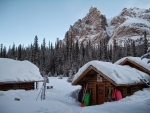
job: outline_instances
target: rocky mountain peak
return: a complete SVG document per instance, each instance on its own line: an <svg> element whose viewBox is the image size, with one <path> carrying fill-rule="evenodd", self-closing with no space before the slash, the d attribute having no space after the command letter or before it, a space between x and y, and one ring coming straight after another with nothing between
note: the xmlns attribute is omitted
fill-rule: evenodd
<svg viewBox="0 0 150 113"><path fill-rule="evenodd" d="M96 7L92 6L89 11L90 14L92 12L100 14L101 16L101 14L100 10Z"/></svg>
<svg viewBox="0 0 150 113"><path fill-rule="evenodd" d="M66 41L67 36L72 39L72 42L76 42L78 40L80 44L81 42L85 43L89 41L91 41L91 44L98 44L100 40L106 38L110 37L109 44L112 44L113 40L116 39L121 41L121 42L129 38L132 39L140 39L143 35L144 31L145 33L146 31L147 35L150 35L150 9L142 9L134 7L135 8L125 8L116 16L110 19L106 19L105 15L102 14L100 10L96 7L94 7L92 6L86 16L81 19L77 19L79 20L75 22L74 25L70 25L70 27L68 31L67 30L67 35L65 35L63 42L67 42Z"/></svg>
<svg viewBox="0 0 150 113"><path fill-rule="evenodd" d="M111 42L112 44L113 39L117 39L119 43L125 43L123 42L127 39L131 39L135 40L140 39L143 35L144 31L145 33L146 31L147 35L150 35L150 9L142 9L136 7L132 8L128 8L130 9L124 8L118 15L111 19L110 23L110 27L114 29L112 29L113 32L111 38L109 42Z"/></svg>
<svg viewBox="0 0 150 113"><path fill-rule="evenodd" d="M69 31L67 31L69 35L71 35L74 42L77 40L79 40L79 43L83 42L85 43L90 40L92 44L94 44L98 42L101 38L103 38L107 37L106 28L107 23L106 22L106 18L100 11L97 7L93 7L93 5L90 9L88 14L82 19L80 19L76 22L75 22L73 26L70 26ZM65 38L64 40L66 40L66 35Z"/></svg>

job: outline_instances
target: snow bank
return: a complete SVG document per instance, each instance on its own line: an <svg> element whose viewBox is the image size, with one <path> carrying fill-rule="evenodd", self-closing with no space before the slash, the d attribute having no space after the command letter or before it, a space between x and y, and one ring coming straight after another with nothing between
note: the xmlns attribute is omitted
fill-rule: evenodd
<svg viewBox="0 0 150 113"><path fill-rule="evenodd" d="M140 83L141 81L140 79L144 78L148 80L150 80L150 76L149 75L134 68L132 68L128 66L123 66L115 64L113 64L109 62L105 62L94 60L95 61L91 61L86 64L81 68L79 70L75 75L73 80L72 83L89 67L91 65L104 74L115 82L115 83L120 84L127 84Z"/></svg>
<svg viewBox="0 0 150 113"><path fill-rule="evenodd" d="M124 98L121 100L113 102L105 102L104 104L100 105L86 107L79 113L98 113L100 111L102 113L150 113L150 88L146 88L141 91L138 91L136 92L131 96Z"/></svg>
<svg viewBox="0 0 150 113"><path fill-rule="evenodd" d="M19 61L11 59L5 58L0 58L0 82L19 82L32 81L36 81L43 80L43 77L40 75L39 68L35 65L28 61Z"/></svg>
<svg viewBox="0 0 150 113"><path fill-rule="evenodd" d="M146 69L150 71L150 64L147 63L150 59L145 58L141 60L141 58L139 57L125 57L115 62L115 64L119 64L125 60L126 59L128 59L140 65Z"/></svg>
<svg viewBox="0 0 150 113"><path fill-rule="evenodd" d="M105 102L104 104L92 106L84 107L80 107L80 103L74 98L69 94L71 94L75 91L81 88L81 86L73 86L69 83L67 81L68 77L63 77L63 79L58 79L58 77L50 77L49 80L51 82L46 84L49 86L53 86L53 89L46 89L46 99L42 101L41 102L40 97L36 102L36 99L39 93L40 89L38 90L27 90L29 91L21 90L16 90L0 91L0 113L100 113L98 112L105 113L149 113L150 109L150 88L146 88L141 91L136 92L131 96L126 97L119 101L111 102ZM14 101L14 97L15 98L20 98L20 101ZM40 84L40 88L41 87L43 83Z"/></svg>

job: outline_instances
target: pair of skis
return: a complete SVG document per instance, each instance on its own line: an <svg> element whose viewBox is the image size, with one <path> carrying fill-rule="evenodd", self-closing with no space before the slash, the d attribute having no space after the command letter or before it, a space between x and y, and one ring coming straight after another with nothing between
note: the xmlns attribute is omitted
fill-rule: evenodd
<svg viewBox="0 0 150 113"><path fill-rule="evenodd" d="M87 87L88 89L88 84L86 84L85 88L84 88L82 100L81 107L87 106L84 104L84 98L86 93Z"/></svg>
<svg viewBox="0 0 150 113"><path fill-rule="evenodd" d="M150 86L150 82L147 80L143 78L143 79L140 80L147 85L149 88Z"/></svg>

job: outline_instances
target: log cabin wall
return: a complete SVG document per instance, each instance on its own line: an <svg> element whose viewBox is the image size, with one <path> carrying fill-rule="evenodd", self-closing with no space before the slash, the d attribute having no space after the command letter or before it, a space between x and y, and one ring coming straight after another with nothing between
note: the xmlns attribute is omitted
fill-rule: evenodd
<svg viewBox="0 0 150 113"><path fill-rule="evenodd" d="M123 98L127 96L128 94L127 95L127 90L126 86L119 86L121 87L116 87L116 89L118 89L121 93ZM129 88L130 88L130 87L129 86Z"/></svg>
<svg viewBox="0 0 150 113"><path fill-rule="evenodd" d="M125 98L127 96L133 95L134 92L141 90L144 88L148 87L147 86L143 84L144 85L139 84L141 85L135 85L125 86L115 87L120 90L122 94L122 97Z"/></svg>
<svg viewBox="0 0 150 113"><path fill-rule="evenodd" d="M97 82L97 73L96 73L92 75L91 75L88 80L89 88L91 88L92 91L91 96L92 101L91 99L91 105L96 105L96 99L95 95L97 94L95 94L96 90L96 86L95 88L94 83L101 83L101 82ZM114 87L114 85L112 84L106 79L102 77L102 84L103 83L105 83L105 101L107 101L108 97L108 91L109 87Z"/></svg>
<svg viewBox="0 0 150 113"><path fill-rule="evenodd" d="M105 83L105 101L107 101L108 95L108 91L109 87L114 87L114 85L112 84L106 79L101 76L102 78L102 82L97 82L97 74L98 73L94 72L93 73L87 76L87 81L89 90L91 90L91 103L89 104L94 105L98 104L96 103L96 99L95 94L96 96L95 91L96 93L96 88L94 84L95 83Z"/></svg>
<svg viewBox="0 0 150 113"><path fill-rule="evenodd" d="M22 89L29 90L34 89L34 82L30 82L32 83L24 83L20 84L20 89Z"/></svg>
<svg viewBox="0 0 150 113"><path fill-rule="evenodd" d="M90 105L97 105L96 98L97 100L96 93L96 89L95 84L98 83L105 83L105 102L109 101L108 98L108 89L110 88L114 88L120 90L123 98L127 97L125 96L129 96L131 95L135 92L140 90L146 87L147 86L143 84L127 85L117 86L116 84L116 86L109 81L103 77L104 75L102 77L102 73L98 73L93 70L90 70L89 72L85 74L83 78L77 83L82 86L82 89L87 83L88 85L88 90L86 91L91 92L91 96ZM97 74L99 74L102 78L102 82L97 82Z"/></svg>
<svg viewBox="0 0 150 113"><path fill-rule="evenodd" d="M4 91L11 90L22 89L29 90L34 89L34 82L29 82L27 83L12 83L4 84L0 84L0 90Z"/></svg>
<svg viewBox="0 0 150 113"><path fill-rule="evenodd" d="M13 85L11 84L1 84L0 86L0 90L5 91L12 89L13 89Z"/></svg>

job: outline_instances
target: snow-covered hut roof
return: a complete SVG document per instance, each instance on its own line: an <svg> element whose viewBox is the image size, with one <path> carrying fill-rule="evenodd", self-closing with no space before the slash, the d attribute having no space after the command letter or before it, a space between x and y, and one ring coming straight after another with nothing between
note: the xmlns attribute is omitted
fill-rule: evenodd
<svg viewBox="0 0 150 113"><path fill-rule="evenodd" d="M0 83L6 83L21 82L26 82L39 81L43 81L43 77L40 75L39 68L37 66L30 62L26 60L25 61L21 61L5 58L0 58Z"/></svg>
<svg viewBox="0 0 150 113"><path fill-rule="evenodd" d="M147 74L143 72L129 66L123 66L115 64L113 64L109 62L105 62L94 60L95 61L91 61L87 63L82 67L81 67L75 75L73 81L72 80L72 85L77 85L80 80L85 76L87 75L83 73L91 66L95 68L92 69L96 68L95 69L102 73L114 82L117 84L115 85L120 85L129 84L127 85L141 83L141 80L139 79L143 79L143 78L147 80L150 80L150 76Z"/></svg>
<svg viewBox="0 0 150 113"><path fill-rule="evenodd" d="M131 64L135 66L136 69L136 67L140 68L140 70L149 74L150 76L150 63L147 63L150 59L144 58L143 57L142 61L140 57L125 57L115 62L115 64L124 65L130 65Z"/></svg>

